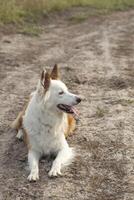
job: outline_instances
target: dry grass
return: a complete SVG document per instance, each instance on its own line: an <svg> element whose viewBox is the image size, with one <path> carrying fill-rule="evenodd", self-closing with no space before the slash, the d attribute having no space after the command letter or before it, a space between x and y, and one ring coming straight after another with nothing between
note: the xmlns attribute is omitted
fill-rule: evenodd
<svg viewBox="0 0 134 200"><path fill-rule="evenodd" d="M96 117L100 118L103 117L104 117L104 116L106 112L103 108L97 107L96 111L96 115L95 113Z"/></svg>
<svg viewBox="0 0 134 200"><path fill-rule="evenodd" d="M0 22L3 23L11 23L22 22L30 18L30 20L35 21L36 21L45 14L49 12L62 10L67 9L73 6L90 6L98 9L115 10L121 10L129 8L134 6L134 0L85 0L21 0L23 1L17 0L0 0Z"/></svg>

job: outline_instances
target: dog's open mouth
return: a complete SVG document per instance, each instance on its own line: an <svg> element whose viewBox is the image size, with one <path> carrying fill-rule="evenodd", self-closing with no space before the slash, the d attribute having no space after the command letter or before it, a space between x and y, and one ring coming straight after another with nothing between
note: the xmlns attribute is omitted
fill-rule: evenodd
<svg viewBox="0 0 134 200"><path fill-rule="evenodd" d="M77 109L73 106L71 106L64 104L58 104L57 107L64 112L71 114L73 114L77 116L79 115L79 113Z"/></svg>

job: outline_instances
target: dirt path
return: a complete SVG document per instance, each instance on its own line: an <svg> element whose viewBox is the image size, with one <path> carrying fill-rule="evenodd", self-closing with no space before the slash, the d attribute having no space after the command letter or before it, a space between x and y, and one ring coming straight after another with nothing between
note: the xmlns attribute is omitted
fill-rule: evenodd
<svg viewBox="0 0 134 200"><path fill-rule="evenodd" d="M134 10L127 12L121 12L103 17L91 17L84 22L79 24L72 24L59 18L54 22L44 26L42 35L39 37L30 37L17 34L11 35L1 36L0 43L0 200L49 200L47 199L55 200L66 199L77 200L130 200L134 199L134 103ZM78 154L77 158L74 164L64 172L64 177L60 177L55 179L49 179L47 173L51 164L44 160L40 164L40 180L36 183L30 183L26 180L28 173L26 166L26 149L22 142L17 141L15 137L15 132L10 129L9 125L23 105L29 93L35 88L42 66L48 65L52 67L55 62L60 64L63 79L67 84L70 89L84 96L86 100L79 106L80 113L80 120L77 126L76 134L68 139L70 144L76 147Z"/></svg>

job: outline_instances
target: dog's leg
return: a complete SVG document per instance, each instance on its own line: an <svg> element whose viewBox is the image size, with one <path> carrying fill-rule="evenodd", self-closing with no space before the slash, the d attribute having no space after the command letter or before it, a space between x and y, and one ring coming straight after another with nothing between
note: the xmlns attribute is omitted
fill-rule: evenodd
<svg viewBox="0 0 134 200"><path fill-rule="evenodd" d="M29 150L28 156L28 160L30 169L30 175L28 176L28 180L31 181L35 181L39 179L39 167L38 167L40 156L41 156L40 153L32 150Z"/></svg>
<svg viewBox="0 0 134 200"><path fill-rule="evenodd" d="M61 168L66 165L70 164L70 163L74 156L74 153L72 148L66 147L67 148L62 148L64 149L60 150L56 158L53 162L51 169L49 172L49 174L48 174L50 177L53 176L61 175Z"/></svg>

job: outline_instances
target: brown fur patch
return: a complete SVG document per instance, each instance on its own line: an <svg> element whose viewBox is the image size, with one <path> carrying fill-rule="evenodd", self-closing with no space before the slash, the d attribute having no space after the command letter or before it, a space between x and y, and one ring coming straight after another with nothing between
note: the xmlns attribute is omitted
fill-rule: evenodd
<svg viewBox="0 0 134 200"><path fill-rule="evenodd" d="M31 147L29 139L27 132L25 128L22 128L23 132L24 143L25 143L29 151L31 148Z"/></svg>
<svg viewBox="0 0 134 200"><path fill-rule="evenodd" d="M17 131L21 128L22 124L22 121L23 111L19 112L19 113L16 119L15 119L11 125L11 128L18 130Z"/></svg>
<svg viewBox="0 0 134 200"><path fill-rule="evenodd" d="M41 84L47 92L48 89L50 84L50 77L49 73L46 72L45 74L44 69L41 75Z"/></svg>
<svg viewBox="0 0 134 200"><path fill-rule="evenodd" d="M71 135L72 135L72 134L75 129L76 125L76 121L72 115L68 114L67 118L68 116L68 127L65 133L64 132L65 136L66 137L67 137Z"/></svg>
<svg viewBox="0 0 134 200"><path fill-rule="evenodd" d="M29 97L29 100L23 108L24 109L20 112L19 113L17 117L12 124L11 127L17 130L18 131L20 129L22 129L23 133L23 136L24 142L26 145L29 151L30 147L31 148L28 135L26 130L25 129L24 127L23 129L23 117L25 114L25 112L28 106L30 99Z"/></svg>
<svg viewBox="0 0 134 200"><path fill-rule="evenodd" d="M29 100L23 108L24 109L20 112L19 113L17 117L13 122L11 125L12 128L17 130L17 131L22 127L23 117L25 113L25 112L30 100L30 97Z"/></svg>
<svg viewBox="0 0 134 200"><path fill-rule="evenodd" d="M48 90L50 83L50 77L49 73L46 73L45 76L44 87L47 91Z"/></svg>

